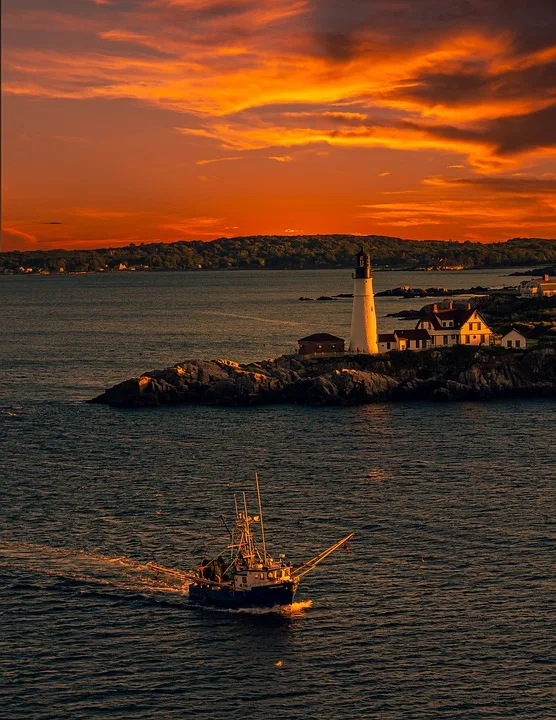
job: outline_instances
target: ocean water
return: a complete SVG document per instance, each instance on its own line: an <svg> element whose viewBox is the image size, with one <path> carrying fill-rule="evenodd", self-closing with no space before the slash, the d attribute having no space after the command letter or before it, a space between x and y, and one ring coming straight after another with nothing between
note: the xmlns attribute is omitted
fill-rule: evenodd
<svg viewBox="0 0 556 720"><path fill-rule="evenodd" d="M555 716L552 636L556 403L540 399L474 404L378 404L355 408L264 407L250 408L171 407L131 412L85 404L84 400L126 377L192 357L256 360L290 351L304 334L322 330L347 337L351 303L302 303L296 298L351 292L350 271L246 272L0 278L0 716L8 720L109 718L116 720L205 718L364 719L547 719ZM303 580L296 605L290 613L218 612L194 608L173 576L148 570L149 560L177 570L190 567L225 540L217 515L232 513L234 492L251 488L255 469L261 476L269 548L299 562L353 530L350 552L339 551ZM376 290L398 285L463 287L518 281L499 271L457 273L375 273ZM382 330L409 325L383 315L423 302L383 298L376 303Z"/></svg>

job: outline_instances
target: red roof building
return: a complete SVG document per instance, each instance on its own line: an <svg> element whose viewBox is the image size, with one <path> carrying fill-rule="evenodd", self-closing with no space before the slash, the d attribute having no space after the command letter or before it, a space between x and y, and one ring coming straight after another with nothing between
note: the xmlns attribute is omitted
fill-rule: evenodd
<svg viewBox="0 0 556 720"><path fill-rule="evenodd" d="M304 356L309 355L333 355L345 352L345 343L343 339L327 333L316 333L298 340L299 346L299 353Z"/></svg>

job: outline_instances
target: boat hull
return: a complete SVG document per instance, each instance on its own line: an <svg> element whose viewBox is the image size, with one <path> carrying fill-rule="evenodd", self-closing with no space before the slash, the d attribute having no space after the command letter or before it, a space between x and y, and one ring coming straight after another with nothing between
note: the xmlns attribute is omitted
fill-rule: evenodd
<svg viewBox="0 0 556 720"><path fill-rule="evenodd" d="M252 608L269 609L274 607L291 605L294 601L297 588L293 583L287 582L274 585L261 586L245 590L239 590L217 589L195 585L191 585L189 589L189 595L192 602L202 605L227 609L244 609Z"/></svg>

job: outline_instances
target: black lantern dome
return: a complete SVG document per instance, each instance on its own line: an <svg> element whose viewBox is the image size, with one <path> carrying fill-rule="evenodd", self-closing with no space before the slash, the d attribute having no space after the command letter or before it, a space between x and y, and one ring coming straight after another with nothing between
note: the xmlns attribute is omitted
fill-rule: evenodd
<svg viewBox="0 0 556 720"><path fill-rule="evenodd" d="M370 254L365 251L362 246L360 250L356 256L356 264L354 277L357 279L360 278L371 278L371 259Z"/></svg>

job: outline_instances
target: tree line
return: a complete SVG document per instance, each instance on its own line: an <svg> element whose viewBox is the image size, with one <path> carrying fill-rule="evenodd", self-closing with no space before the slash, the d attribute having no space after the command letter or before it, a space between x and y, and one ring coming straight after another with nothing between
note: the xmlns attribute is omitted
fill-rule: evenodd
<svg viewBox="0 0 556 720"><path fill-rule="evenodd" d="M202 269L237 269L258 268L281 269L346 268L353 266L354 256L362 245L371 254L374 267L401 269L448 267L475 268L556 264L556 241L532 238L515 238L502 242L488 244L448 241L419 241L376 235L361 236L334 235L272 236L258 236L222 238L211 241L187 241L132 244L123 247L88 250L72 250L58 249L48 250L12 251L0 253L0 274L106 272L122 270L151 271L168 271Z"/></svg>

